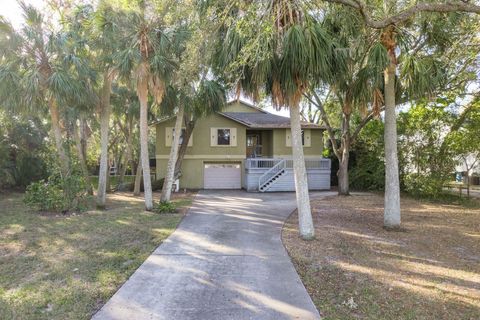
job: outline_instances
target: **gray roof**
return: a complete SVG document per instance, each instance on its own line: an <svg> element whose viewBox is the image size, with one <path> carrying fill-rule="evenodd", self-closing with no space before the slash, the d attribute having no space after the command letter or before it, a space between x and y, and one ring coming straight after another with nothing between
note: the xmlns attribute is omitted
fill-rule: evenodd
<svg viewBox="0 0 480 320"><path fill-rule="evenodd" d="M230 119L240 123L250 128L290 128L290 118L268 113L242 112L220 112L220 114ZM319 125L307 122L302 122L302 128L320 129L324 129L324 127Z"/></svg>

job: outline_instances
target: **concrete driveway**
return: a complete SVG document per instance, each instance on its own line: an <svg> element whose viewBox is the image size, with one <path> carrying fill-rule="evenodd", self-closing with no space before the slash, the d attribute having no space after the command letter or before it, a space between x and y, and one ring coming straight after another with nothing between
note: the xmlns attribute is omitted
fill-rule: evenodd
<svg viewBox="0 0 480 320"><path fill-rule="evenodd" d="M300 280L281 241L281 231L284 220L296 207L294 193L248 193L241 191L202 191L197 196L189 212L172 235L161 245L154 252L93 318L97 320L104 319L174 319L178 320L193 319L222 319L320 319L319 314Z"/></svg>

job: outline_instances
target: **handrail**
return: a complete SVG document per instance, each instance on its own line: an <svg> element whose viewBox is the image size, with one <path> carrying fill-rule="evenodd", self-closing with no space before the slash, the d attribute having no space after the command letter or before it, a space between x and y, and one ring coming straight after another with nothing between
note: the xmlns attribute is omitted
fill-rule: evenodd
<svg viewBox="0 0 480 320"><path fill-rule="evenodd" d="M245 167L248 169L261 169L270 168L277 164L280 160L281 159L271 158L247 158L246 160Z"/></svg>
<svg viewBox="0 0 480 320"><path fill-rule="evenodd" d="M325 169L329 170L331 167L331 160L329 159L324 158L320 159L305 159L305 166L307 170L310 169ZM287 161L286 159L286 168L291 169L293 168L293 161L292 159L288 159Z"/></svg>
<svg viewBox="0 0 480 320"><path fill-rule="evenodd" d="M267 183L275 176L281 171L285 169L286 164L286 160L285 159L281 160L276 164L259 177L258 188L259 192L263 186L264 187L266 183Z"/></svg>

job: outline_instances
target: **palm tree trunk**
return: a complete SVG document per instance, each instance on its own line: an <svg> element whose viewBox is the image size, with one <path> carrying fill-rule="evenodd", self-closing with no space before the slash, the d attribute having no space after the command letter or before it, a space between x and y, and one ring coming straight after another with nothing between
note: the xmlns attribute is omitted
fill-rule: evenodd
<svg viewBox="0 0 480 320"><path fill-rule="evenodd" d="M127 168L129 164L132 164L132 170L133 170L133 165L132 163L133 159L132 153L133 135L133 117L130 117L128 124L127 131L128 129L127 136L127 144L126 149L125 160L120 173L119 184L125 183L124 182L124 180Z"/></svg>
<svg viewBox="0 0 480 320"><path fill-rule="evenodd" d="M345 145L344 153L341 159L339 159L339 169L337 173L338 179L338 195L349 195L349 174L348 170L349 160L349 155L347 154L349 147Z"/></svg>
<svg viewBox="0 0 480 320"><path fill-rule="evenodd" d="M110 164L110 160L108 156L107 157L107 169L105 178L106 184L105 192L107 193L111 193L111 176L110 169L111 165Z"/></svg>
<svg viewBox="0 0 480 320"><path fill-rule="evenodd" d="M395 73L396 69L395 44L393 28L388 28L384 34L383 41L389 53L391 62L384 73L385 77L385 127L384 131L385 149L385 188L384 221L384 227L389 228L396 228L400 227L401 221L400 198L399 173L398 166L397 141L397 134L395 92Z"/></svg>
<svg viewBox="0 0 480 320"><path fill-rule="evenodd" d="M339 159L339 169L337 174L338 178L338 195L349 195L349 176L348 167L349 163L350 139L350 113L344 111L343 114L342 126L341 151L341 156Z"/></svg>
<svg viewBox="0 0 480 320"><path fill-rule="evenodd" d="M188 147L188 142L193 132L196 122L196 120L192 120L190 121L186 121L185 128L184 138L181 145L180 145L176 162L175 167L174 177L177 179L179 178L182 164L185 155Z"/></svg>
<svg viewBox="0 0 480 320"><path fill-rule="evenodd" d="M49 106L52 125L52 130L59 159L59 163L61 172L63 178L67 177L70 173L70 163L65 150L63 143L62 135L60 125L60 117L58 107L56 101L52 98L50 101Z"/></svg>
<svg viewBox="0 0 480 320"><path fill-rule="evenodd" d="M112 77L108 72L104 72L103 81L104 81L101 94L100 111L100 143L101 151L99 177L97 195L97 208L104 209L106 201L107 177L107 173L109 176L108 153L109 127L111 108L110 101Z"/></svg>
<svg viewBox="0 0 480 320"><path fill-rule="evenodd" d="M90 177L86 163L85 155L83 151L82 140L80 136L79 129L76 122L74 122L73 133L76 147L79 159L80 166L85 180L86 186L86 190L89 195L93 195L93 190L91 181Z"/></svg>
<svg viewBox="0 0 480 320"><path fill-rule="evenodd" d="M135 178L133 195L135 196L139 196L141 191L142 172L142 169L141 160L138 161L137 168Z"/></svg>
<svg viewBox="0 0 480 320"><path fill-rule="evenodd" d="M300 109L298 104L290 107L290 111L292 146L293 165L295 181L296 195L298 211L300 236L305 240L314 239L314 229L311 212L307 176L302 141L300 114Z"/></svg>
<svg viewBox="0 0 480 320"><path fill-rule="evenodd" d="M151 211L153 208L153 200L151 182L149 161L148 146L148 125L147 121L148 107L148 82L146 77L142 76L138 78L137 87L137 94L139 99L140 105L140 156L142 167L143 173L144 193L145 203L145 207L147 211Z"/></svg>
<svg viewBox="0 0 480 320"><path fill-rule="evenodd" d="M165 179L164 178L164 183L162 188L161 201L170 201L172 187L174 180L175 166L177 158L179 148L179 144L182 131L183 118L184 114L184 105L180 104L176 117L174 136L170 152ZM188 139L186 142L188 143Z"/></svg>

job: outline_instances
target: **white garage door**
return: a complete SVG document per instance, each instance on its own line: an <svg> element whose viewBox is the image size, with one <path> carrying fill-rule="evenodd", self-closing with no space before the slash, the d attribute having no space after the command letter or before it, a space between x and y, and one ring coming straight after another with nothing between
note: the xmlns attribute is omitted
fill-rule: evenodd
<svg viewBox="0 0 480 320"><path fill-rule="evenodd" d="M204 169L204 189L241 189L241 165L238 163L206 163Z"/></svg>

